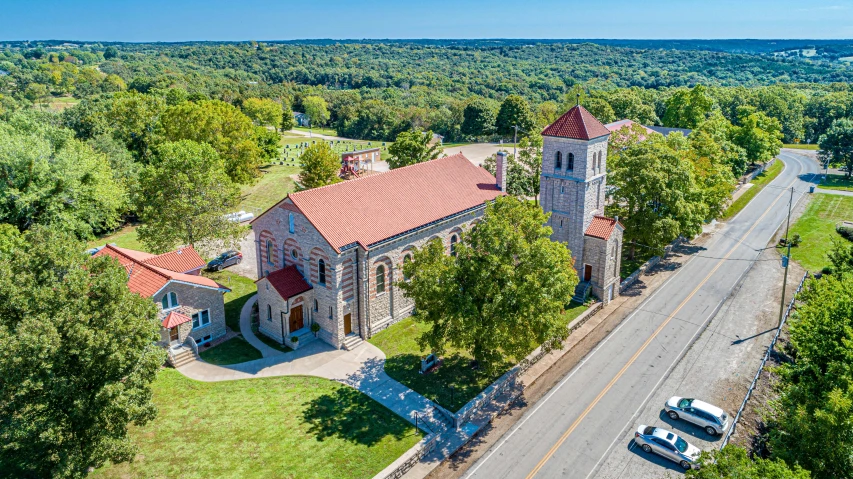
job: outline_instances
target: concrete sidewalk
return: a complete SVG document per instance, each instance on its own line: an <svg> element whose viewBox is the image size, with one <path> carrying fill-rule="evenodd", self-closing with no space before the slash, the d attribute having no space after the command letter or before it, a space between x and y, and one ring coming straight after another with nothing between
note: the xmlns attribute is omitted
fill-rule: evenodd
<svg viewBox="0 0 853 479"><path fill-rule="evenodd" d="M244 339L261 352L263 358L278 356L285 353L267 345L255 336L252 330L252 319L251 315L253 307L257 302L257 294L255 294L245 303L241 310L240 317L240 331Z"/></svg>

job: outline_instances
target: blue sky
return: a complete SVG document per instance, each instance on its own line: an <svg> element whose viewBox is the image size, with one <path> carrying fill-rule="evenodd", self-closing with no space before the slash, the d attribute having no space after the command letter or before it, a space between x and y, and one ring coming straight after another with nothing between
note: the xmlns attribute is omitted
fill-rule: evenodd
<svg viewBox="0 0 853 479"><path fill-rule="evenodd" d="M605 0L593 1L561 0L512 1L506 0L476 1L454 0L413 1L401 0L350 1L196 0L0 0L0 40L24 40L47 39L120 41L255 40L277 40L319 38L763 38L853 38L853 0Z"/></svg>

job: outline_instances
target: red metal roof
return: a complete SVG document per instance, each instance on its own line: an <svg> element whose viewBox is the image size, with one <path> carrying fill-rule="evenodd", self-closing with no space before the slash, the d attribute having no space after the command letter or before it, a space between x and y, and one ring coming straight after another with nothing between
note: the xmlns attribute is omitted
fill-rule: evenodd
<svg viewBox="0 0 853 479"><path fill-rule="evenodd" d="M206 265L206 263L192 246L187 246L174 251L165 253L148 259L144 261L147 264L173 271L185 273L189 271L196 270Z"/></svg>
<svg viewBox="0 0 853 479"><path fill-rule="evenodd" d="M111 245L107 245L94 255L96 257L106 255L117 259L121 265L125 267L128 274L128 289L144 297L151 297L171 281L179 281L220 290L227 289L210 279L202 276L186 274L180 271L173 271L147 263L153 258L158 257L144 252L121 248Z"/></svg>
<svg viewBox="0 0 853 479"><path fill-rule="evenodd" d="M610 131L604 125L582 106L578 105L571 109L542 131L543 136L561 137L574 139L587 140L609 135Z"/></svg>
<svg viewBox="0 0 853 479"><path fill-rule="evenodd" d="M495 178L485 170L473 164L460 153L454 155L340 183L289 194L288 198L307 218L336 251L347 245L358 243L364 247L482 204L504 194L495 186Z"/></svg>
<svg viewBox="0 0 853 479"><path fill-rule="evenodd" d="M165 328L169 329L177 326L184 323L191 321L191 318L185 315L175 311L171 311L173 312L169 312L165 319L163 320L162 325Z"/></svg>
<svg viewBox="0 0 853 479"><path fill-rule="evenodd" d="M610 237L617 224L621 227L623 226L615 219L602 216L594 216L590 224L585 233L586 236L590 236L606 240L608 240Z"/></svg>
<svg viewBox="0 0 853 479"><path fill-rule="evenodd" d="M631 128L631 126L637 123L629 119L624 119L609 123L604 126L612 133L616 134L619 138L626 133L619 132L620 129L625 128ZM657 134L659 133L646 126L640 125L644 129L646 133L638 139L642 141L646 139L646 135Z"/></svg>
<svg viewBox="0 0 853 479"><path fill-rule="evenodd" d="M295 266L291 265L268 274L266 278L269 282L276 290L283 299L287 299L312 289Z"/></svg>

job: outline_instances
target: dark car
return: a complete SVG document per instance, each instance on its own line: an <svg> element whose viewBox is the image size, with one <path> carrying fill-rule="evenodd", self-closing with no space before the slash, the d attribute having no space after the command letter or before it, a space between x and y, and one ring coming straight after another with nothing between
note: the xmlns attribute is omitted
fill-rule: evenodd
<svg viewBox="0 0 853 479"><path fill-rule="evenodd" d="M223 253L216 258L210 261L207 265L207 269L213 271L219 271L232 265L239 264L242 260L242 252L231 250Z"/></svg>

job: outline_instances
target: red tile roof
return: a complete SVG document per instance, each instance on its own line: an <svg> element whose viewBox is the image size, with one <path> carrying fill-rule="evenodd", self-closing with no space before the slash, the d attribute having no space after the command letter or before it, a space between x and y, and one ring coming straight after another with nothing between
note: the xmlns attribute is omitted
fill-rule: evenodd
<svg viewBox="0 0 853 479"><path fill-rule="evenodd" d="M191 245L186 247L180 248L175 251L169 252L144 260L145 263L172 271L180 272L184 273L198 269L206 265L206 263Z"/></svg>
<svg viewBox="0 0 853 479"><path fill-rule="evenodd" d="M633 125L637 123L629 119L618 120L618 121L606 124L605 127L612 133L616 134L620 138L625 133L619 133L619 130L623 128L629 128ZM646 126L640 125L644 129L646 133L638 139L642 141L646 139L647 135L657 134L659 133Z"/></svg>
<svg viewBox="0 0 853 479"><path fill-rule="evenodd" d="M162 326L165 328L170 329L181 324L191 321L191 318L185 315L175 311L170 311L162 323Z"/></svg>
<svg viewBox="0 0 853 479"><path fill-rule="evenodd" d="M357 242L364 247L477 206L505 194L496 187L494 177L482 168L474 165L460 153L454 155L340 183L289 194L288 198L307 218L337 252L343 247Z"/></svg>
<svg viewBox="0 0 853 479"><path fill-rule="evenodd" d="M610 131L604 125L582 106L578 105L571 109L542 131L543 136L561 137L574 139L587 140L609 135Z"/></svg>
<svg viewBox="0 0 853 479"><path fill-rule="evenodd" d="M602 239L607 240L609 239L617 224L621 227L624 228L618 221L612 218L608 218L603 216L594 216L590 224L585 233L585 235Z"/></svg>
<svg viewBox="0 0 853 479"><path fill-rule="evenodd" d="M128 274L128 289L144 297L151 297L171 281L179 281L205 287L222 290L228 290L211 279L202 276L186 274L182 272L159 267L147 262L156 256L143 252L121 248L111 245L107 245L94 255L96 257L106 255L117 259L121 265L125 267Z"/></svg>
<svg viewBox="0 0 853 479"><path fill-rule="evenodd" d="M268 274L266 278L269 282L276 290L282 298L287 299L312 289L295 266L291 265Z"/></svg>

